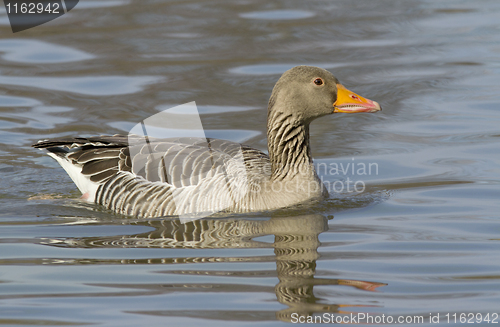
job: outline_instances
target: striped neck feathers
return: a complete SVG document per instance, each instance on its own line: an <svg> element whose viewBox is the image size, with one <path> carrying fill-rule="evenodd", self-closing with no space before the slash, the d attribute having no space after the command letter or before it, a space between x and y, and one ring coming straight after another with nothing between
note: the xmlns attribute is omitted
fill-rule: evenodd
<svg viewBox="0 0 500 327"><path fill-rule="evenodd" d="M291 179L300 173L309 173L314 170L309 141L309 124L305 124L301 123L290 114L279 111L270 110L268 116L268 126L267 131L269 155L272 167L272 171L271 180L280 180Z"/></svg>

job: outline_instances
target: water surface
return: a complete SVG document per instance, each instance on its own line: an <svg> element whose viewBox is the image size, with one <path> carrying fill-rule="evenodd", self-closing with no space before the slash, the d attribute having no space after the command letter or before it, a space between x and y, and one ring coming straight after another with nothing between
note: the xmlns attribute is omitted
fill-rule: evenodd
<svg viewBox="0 0 500 327"><path fill-rule="evenodd" d="M439 323L449 325L445 314L500 314L500 204L500 60L500 4L496 1L397 1L393 0L288 2L242 1L82 1L68 14L42 26L12 35L4 14L0 14L0 228L0 325L198 326L273 326L293 321L293 314L306 315L365 313L377 316L416 317L440 316ZM170 106L196 101L206 131L266 150L266 106L273 85L284 71L298 64L318 65L332 71L347 88L381 103L383 111L376 114L338 115L320 118L311 125L312 149L320 175L332 194L329 200L277 211L213 217L184 224L175 217L141 220L121 216L79 200L79 191L55 161L29 146L38 140L53 137L125 133L130 127Z"/></svg>

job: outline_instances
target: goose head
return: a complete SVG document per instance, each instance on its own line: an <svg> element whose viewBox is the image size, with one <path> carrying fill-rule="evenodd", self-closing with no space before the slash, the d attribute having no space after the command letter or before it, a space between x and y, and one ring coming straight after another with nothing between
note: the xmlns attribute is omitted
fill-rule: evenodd
<svg viewBox="0 0 500 327"><path fill-rule="evenodd" d="M382 110L380 106L377 102L365 98L349 90L342 85L335 76L325 69L311 66L297 66L285 72L278 81L273 89L269 104L269 118L277 111L282 113L291 115L296 124L308 125L312 120L325 115L336 113L347 113L374 112Z"/></svg>

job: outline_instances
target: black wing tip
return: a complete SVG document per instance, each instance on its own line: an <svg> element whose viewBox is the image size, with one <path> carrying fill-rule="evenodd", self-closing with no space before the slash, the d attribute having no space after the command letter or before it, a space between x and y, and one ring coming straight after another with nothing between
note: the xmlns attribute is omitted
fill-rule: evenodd
<svg viewBox="0 0 500 327"><path fill-rule="evenodd" d="M42 149L60 146L69 145L73 143L74 143L75 139L47 139L43 140L40 140L36 143L32 144L31 146L35 148Z"/></svg>
<svg viewBox="0 0 500 327"><path fill-rule="evenodd" d="M96 137L67 137L50 139L40 140L38 142L31 145L32 147L40 149L65 146L70 148L73 144L82 145L96 143L101 143L110 146L128 146L128 141L127 136L116 134L111 136L107 135L103 135Z"/></svg>
<svg viewBox="0 0 500 327"><path fill-rule="evenodd" d="M45 141L39 140L38 142L31 145L31 147L38 148L42 148L42 147L41 143Z"/></svg>
<svg viewBox="0 0 500 327"><path fill-rule="evenodd" d="M38 149L42 149L47 148L53 146L54 146L54 140L50 140L46 139L44 140L40 140L36 143L35 143L30 146Z"/></svg>

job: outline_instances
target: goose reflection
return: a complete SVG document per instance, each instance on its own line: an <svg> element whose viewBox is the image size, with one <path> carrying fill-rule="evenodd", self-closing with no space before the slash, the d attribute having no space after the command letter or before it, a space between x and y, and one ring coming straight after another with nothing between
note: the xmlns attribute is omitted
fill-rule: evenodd
<svg viewBox="0 0 500 327"><path fill-rule="evenodd" d="M304 316L322 313L342 313L342 307L351 307L355 305L328 304L313 293L314 285L344 285L367 291L373 291L377 288L386 284L376 282L315 277L316 269L316 262L320 256L318 249L320 243L318 238L319 234L328 230L328 219L321 215L305 215L293 217L273 217L267 220L228 218L208 218L187 222L183 222L178 219L170 219L135 221L129 224L152 227L154 231L133 235L55 239L45 240L45 244L59 247L106 248L120 247L125 248L171 248L194 249L255 248L274 248L274 258L268 256L246 257L197 257L119 260L121 264L133 264L141 263L160 264L215 262L251 262L276 260L276 271L279 283L273 288L279 303L286 305L286 309L276 312L276 318L290 323L293 314ZM202 275L230 275L235 272L199 271L173 271L169 270L164 273ZM193 285L160 285L156 291L171 289L188 291L193 289ZM142 314L155 315L190 315L177 311L143 311ZM274 242L270 243L255 239L267 235L274 235ZM130 285L102 285L100 286L125 287L134 287ZM234 275L250 275L242 272ZM144 288L143 285L136 288ZM209 291L214 289L209 287Z"/></svg>

